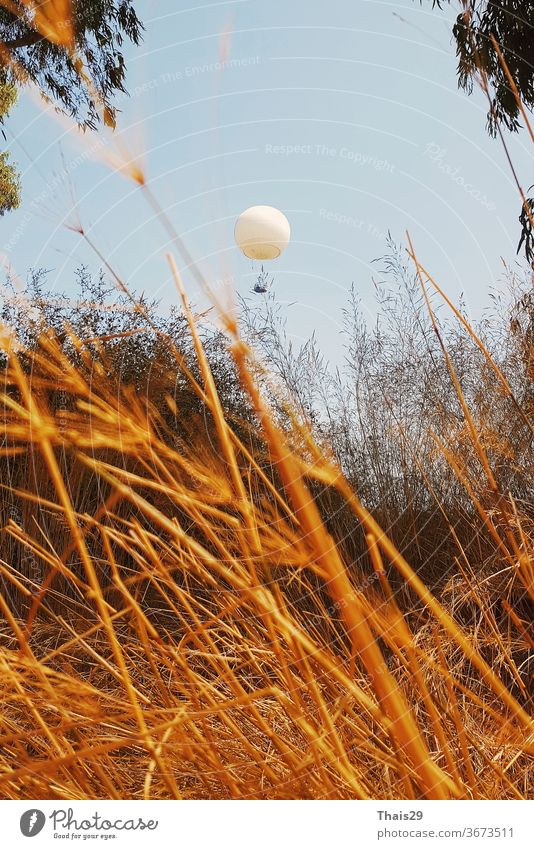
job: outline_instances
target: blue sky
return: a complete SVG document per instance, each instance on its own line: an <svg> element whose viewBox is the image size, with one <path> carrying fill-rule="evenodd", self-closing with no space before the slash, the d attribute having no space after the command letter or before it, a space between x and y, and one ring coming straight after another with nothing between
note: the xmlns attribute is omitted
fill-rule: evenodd
<svg viewBox="0 0 534 849"><path fill-rule="evenodd" d="M486 104L480 92L470 97L458 90L451 22L457 10L432 11L430 0L394 3L375 0L342 0L311 4L298 0L249 0L195 4L162 0L136 4L147 30L141 47L127 49L129 99L121 97L117 136L133 151L143 151L151 187L209 280L219 286L223 280L248 296L257 268L240 255L233 242L233 224L240 211L253 204L271 204L284 210L292 225L292 243L283 257L272 264L277 300L286 305L289 334L304 340L314 329L324 350L333 361L340 359L340 327L348 290L353 282L370 317L374 314L373 277L379 272L373 260L385 254L387 230L400 243L409 229L420 257L455 301L463 294L469 312L476 318L488 304L489 290L503 278L502 258L514 263L520 203L500 142L486 136ZM75 268L83 261L96 271L99 262L80 239L62 226L75 193L83 226L132 288L161 299L163 308L176 298L165 259L168 238L138 188L104 164L79 155L93 140L81 146L51 112L23 94L8 124L10 147L23 173L23 203L18 211L1 219L0 245L21 278L31 266L50 269L50 285L72 293ZM531 145L524 133L508 138L516 170L526 189L534 179ZM191 298L201 306L205 301L188 272L183 275ZM218 67L223 31L230 31L226 68Z"/></svg>

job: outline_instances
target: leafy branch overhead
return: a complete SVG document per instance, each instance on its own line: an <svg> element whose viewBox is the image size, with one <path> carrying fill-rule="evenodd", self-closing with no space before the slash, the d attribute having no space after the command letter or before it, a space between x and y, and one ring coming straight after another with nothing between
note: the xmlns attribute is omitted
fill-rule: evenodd
<svg viewBox="0 0 534 849"><path fill-rule="evenodd" d="M63 17L45 15L48 4L32 4L22 1L4 0L0 4L0 37L4 48L0 53L4 81L18 85L26 81L34 82L43 94L85 128L95 129L100 119L98 106L103 107L105 120L113 124L117 113L112 99L119 92L125 93L125 64L122 48L125 38L138 45L142 35L143 26L129 0L78 0L49 4L64 8ZM80 58L91 80L91 86L87 86L80 72Z"/></svg>
<svg viewBox="0 0 534 849"><path fill-rule="evenodd" d="M491 104L487 117L487 129L491 136L496 136L498 127L502 125L512 132L520 130L520 110L516 94L509 83L508 72L514 81L521 102L528 109L532 110L534 106L534 1L524 0L464 0L464 9L458 16L453 28L458 60L457 70L459 86L468 92L472 93L475 80L482 74L491 92ZM527 198L522 207L519 219L522 228L518 251L523 248L527 260L532 266L534 258L533 220L534 208L534 198ZM443 8L445 0L432 0L433 7ZM497 43L501 56L495 48Z"/></svg>
<svg viewBox="0 0 534 849"><path fill-rule="evenodd" d="M515 133L520 128L518 103L509 83L506 72L492 43L492 36L499 46L503 58L516 85L523 104L531 110L534 106L534 64L533 60L534 2L530 0L467 0L453 27L458 63L457 73L460 87L471 93L477 76L482 72L493 90L492 106L488 114L488 131L495 136L499 123ZM432 0L433 7L443 8L445 0Z"/></svg>

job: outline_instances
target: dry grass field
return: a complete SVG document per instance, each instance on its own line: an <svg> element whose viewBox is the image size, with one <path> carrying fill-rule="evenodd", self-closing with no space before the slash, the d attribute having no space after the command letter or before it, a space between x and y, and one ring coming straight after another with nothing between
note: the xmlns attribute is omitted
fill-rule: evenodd
<svg viewBox="0 0 534 849"><path fill-rule="evenodd" d="M250 403L249 424L228 421L205 349L173 263L198 376L171 340L167 339L169 387L156 404L130 380L116 378L109 351L136 338L133 330L81 341L72 328L59 337L44 325L31 346L22 347L6 325L1 342L6 355L3 400L4 519L2 532L1 731L0 791L4 798L525 798L531 792L533 737L528 661L532 650L532 506L500 486L494 463L523 473L531 437L529 413L486 348L469 327L461 330L481 357L486 408L505 416L517 443L495 446L491 429L469 407L447 347L441 353L456 397L455 428L447 418L448 445L435 433L434 448L463 492L462 521L448 516L445 472L430 487L435 510L410 517L409 535L428 546L428 523L434 522L434 545L438 551L440 528L447 528L447 583L435 594L359 497L324 444L319 445L301 419L286 410L285 427L258 391L250 352L230 315L225 321L236 372ZM200 405L194 428L178 425L191 411L180 409L179 375ZM360 557L349 562L346 543L352 529L364 543ZM334 498L346 532L328 529Z"/></svg>

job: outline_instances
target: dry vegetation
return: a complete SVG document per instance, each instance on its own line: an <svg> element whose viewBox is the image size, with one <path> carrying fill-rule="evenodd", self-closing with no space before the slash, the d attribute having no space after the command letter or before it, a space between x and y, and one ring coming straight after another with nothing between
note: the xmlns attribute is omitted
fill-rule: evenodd
<svg viewBox="0 0 534 849"><path fill-rule="evenodd" d="M4 798L523 798L532 786L529 764L534 745L528 677L532 647L532 521L527 468L531 460L532 314L527 296L514 308L507 346L496 332L499 363L470 328L440 330L427 294L428 281L397 266L406 294L397 293L393 313L414 330L381 327L372 335L353 320L349 369L360 368L352 399L345 376L343 407L306 425L308 405L267 407L257 387L265 381L230 316L226 320L233 361L224 353L219 333L201 338L182 292L184 311L159 324L150 305L96 311L85 299L66 315L36 288L33 312L15 305L4 311L23 343L5 325L4 458L1 669L1 792ZM271 325L262 338L279 347L279 363L288 361Z"/></svg>

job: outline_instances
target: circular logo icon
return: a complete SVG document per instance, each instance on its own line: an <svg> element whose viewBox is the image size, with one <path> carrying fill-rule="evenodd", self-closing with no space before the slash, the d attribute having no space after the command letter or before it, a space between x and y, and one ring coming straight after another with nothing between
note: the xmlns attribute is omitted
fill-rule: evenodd
<svg viewBox="0 0 534 849"><path fill-rule="evenodd" d="M35 809L30 809L23 813L20 819L20 829L23 835L27 837L33 837L40 833L44 826L46 821L45 815L41 810Z"/></svg>

